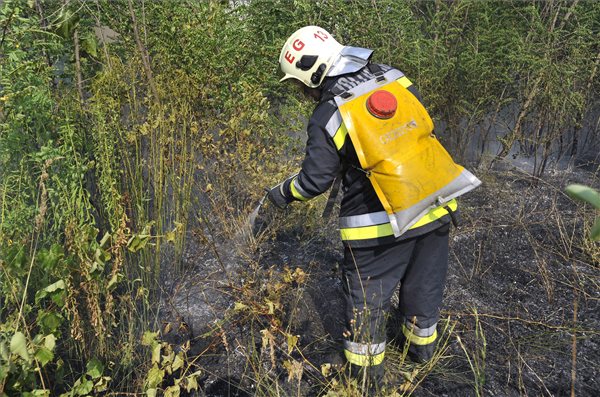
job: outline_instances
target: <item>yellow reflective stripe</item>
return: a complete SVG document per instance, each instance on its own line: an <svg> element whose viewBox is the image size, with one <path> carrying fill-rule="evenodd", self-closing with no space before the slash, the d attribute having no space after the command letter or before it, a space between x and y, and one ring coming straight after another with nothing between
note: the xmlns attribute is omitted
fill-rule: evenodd
<svg viewBox="0 0 600 397"><path fill-rule="evenodd" d="M405 76L404 76L397 80L404 88L407 88L412 85L412 82Z"/></svg>
<svg viewBox="0 0 600 397"><path fill-rule="evenodd" d="M418 227L423 226L436 220L448 214L448 211L443 207L438 207L431 210L424 216L412 226L411 226L409 230ZM447 203L447 205L452 211L456 211L458 207L457 201L458 200L454 199Z"/></svg>
<svg viewBox="0 0 600 397"><path fill-rule="evenodd" d="M347 350L344 350L345 356L348 362L352 364L364 367L378 365L382 363L384 359L385 352L380 353L376 355L362 355L351 352Z"/></svg>
<svg viewBox="0 0 600 397"><path fill-rule="evenodd" d="M377 225L352 228L341 228L340 231L342 240L361 240L386 237L394 234L390 223ZM438 207L431 210L411 227L409 230L426 225L448 214L447 210L442 207ZM457 200L453 198L447 205L452 211L456 211L458 207Z"/></svg>
<svg viewBox="0 0 600 397"><path fill-rule="evenodd" d="M348 131L346 127L343 122L342 122L340 126L336 132L333 138L333 140L337 150L341 149L345 141Z"/></svg>
<svg viewBox="0 0 600 397"><path fill-rule="evenodd" d="M301 201L306 201L310 199L301 195L296 188L295 185L296 178L295 178L291 181L290 186L290 187L293 197Z"/></svg>
<svg viewBox="0 0 600 397"><path fill-rule="evenodd" d="M341 236L342 240L359 240L390 236L388 235L393 235L393 231L392 227L390 223L385 224L353 228L344 228L340 229Z"/></svg>
<svg viewBox="0 0 600 397"><path fill-rule="evenodd" d="M427 345L433 343L437 338L437 330L435 330L433 334L430 336L426 337L422 337L418 336L413 333L404 325L402 325L402 329L404 336L408 339L411 344L420 345Z"/></svg>

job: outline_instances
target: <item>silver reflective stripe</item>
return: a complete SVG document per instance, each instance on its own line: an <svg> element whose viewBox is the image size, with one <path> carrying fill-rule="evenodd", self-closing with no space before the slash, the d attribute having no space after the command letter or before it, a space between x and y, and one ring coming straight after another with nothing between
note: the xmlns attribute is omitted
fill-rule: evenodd
<svg viewBox="0 0 600 397"><path fill-rule="evenodd" d="M336 96L335 99L337 105L340 106L344 103L373 90L379 88L388 83L390 83L404 76L402 72L396 69L391 69L382 76L386 79L380 82L376 79L372 79L364 83L360 84L353 88L347 91L347 93L353 94L345 99L340 96Z"/></svg>
<svg viewBox="0 0 600 397"><path fill-rule="evenodd" d="M363 344L345 340L344 343L344 349L356 354L365 355L375 355L385 352L386 342L382 342L377 344Z"/></svg>
<svg viewBox="0 0 600 397"><path fill-rule="evenodd" d="M341 217L339 219L339 224L341 228L353 228L360 227L377 225L382 224L389 223L390 221L388 214L384 211L375 212L360 215Z"/></svg>
<svg viewBox="0 0 600 397"><path fill-rule="evenodd" d="M315 196L308 194L300 185L297 177L295 177L292 183L293 183L295 188L299 194L303 196L305 198L311 198L315 197Z"/></svg>
<svg viewBox="0 0 600 397"><path fill-rule="evenodd" d="M398 237L406 231L432 209L445 204L451 200L475 188L482 182L465 168L456 178L443 188L431 194L419 202L405 210L396 212L390 216L390 220L395 237Z"/></svg>
<svg viewBox="0 0 600 397"><path fill-rule="evenodd" d="M326 130L329 135L333 138L338 130L342 123L342 117L338 109L336 111L329 120L325 127Z"/></svg>
<svg viewBox="0 0 600 397"><path fill-rule="evenodd" d="M326 75L331 77L358 71L366 65L374 50L358 47L345 46L338 55L336 60L333 63L332 67Z"/></svg>
<svg viewBox="0 0 600 397"><path fill-rule="evenodd" d="M405 319L404 324L405 322L405 327L412 333L417 336L422 337L428 337L434 334L436 330L437 324L437 323L429 327L425 328L421 328L419 327L415 324L407 319Z"/></svg>

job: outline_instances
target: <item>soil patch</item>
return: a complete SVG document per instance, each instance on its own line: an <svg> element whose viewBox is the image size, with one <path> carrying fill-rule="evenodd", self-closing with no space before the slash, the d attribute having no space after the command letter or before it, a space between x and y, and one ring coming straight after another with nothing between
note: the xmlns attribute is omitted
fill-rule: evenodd
<svg viewBox="0 0 600 397"><path fill-rule="evenodd" d="M407 373L419 373L411 380L417 385L412 396L460 396L480 394L495 396L545 395L570 395L573 379L576 396L600 396L600 332L599 245L584 239L584 230L592 218L590 210L574 202L562 192L568 183L582 183L598 187L598 177L586 171L562 171L540 180L517 170L488 171L481 176L484 185L460 200L462 219L460 227L451 231L450 266L439 330L444 341L436 365L426 370L400 358L401 348L390 347L388 370L400 377ZM191 241L186 256L188 270L182 278L171 282L171 294L162 304L161 316L165 322L185 323L189 332L163 335L174 343L192 340L190 354L203 372L200 396L295 395L313 396L323 394L332 378L323 375L323 365L340 361L343 304L339 268L342 252L335 218L318 232L309 232L300 226L280 228L267 238L238 247L228 246L226 241ZM389 327L395 326L391 317Z"/></svg>

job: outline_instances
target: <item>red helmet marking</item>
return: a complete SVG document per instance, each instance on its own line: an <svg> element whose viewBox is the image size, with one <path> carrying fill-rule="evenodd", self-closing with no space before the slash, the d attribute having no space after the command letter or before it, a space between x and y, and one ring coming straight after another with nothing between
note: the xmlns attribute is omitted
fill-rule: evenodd
<svg viewBox="0 0 600 397"><path fill-rule="evenodd" d="M298 51L302 50L305 44L301 41L301 40L297 39L293 42L292 46L294 50Z"/></svg>
<svg viewBox="0 0 600 397"><path fill-rule="evenodd" d="M324 42L329 36L325 33L319 30L314 35L314 37L319 39Z"/></svg>
<svg viewBox="0 0 600 397"><path fill-rule="evenodd" d="M286 55L285 53L284 57L290 64L293 64L295 57L288 51L286 51Z"/></svg>

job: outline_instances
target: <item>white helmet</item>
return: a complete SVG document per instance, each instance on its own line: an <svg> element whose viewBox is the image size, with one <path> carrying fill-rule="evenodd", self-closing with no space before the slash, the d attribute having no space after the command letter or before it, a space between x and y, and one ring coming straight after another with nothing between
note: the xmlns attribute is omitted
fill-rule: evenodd
<svg viewBox="0 0 600 397"><path fill-rule="evenodd" d="M298 30L291 35L286 42L281 51L279 59L280 68L286 75L279 81L283 81L290 78L294 78L300 81L308 87L315 88L319 86L338 57L344 47L338 42L324 29L317 26L307 26Z"/></svg>

